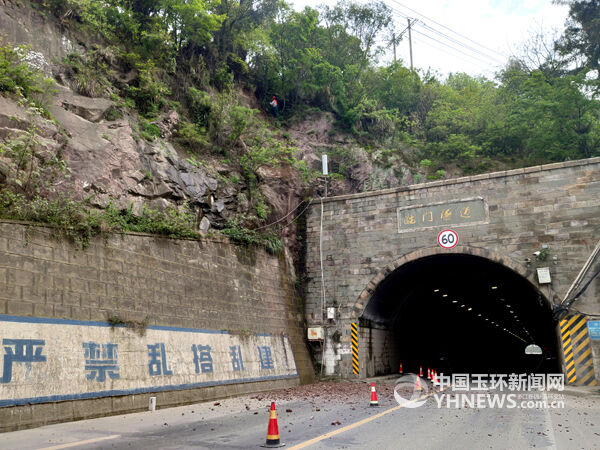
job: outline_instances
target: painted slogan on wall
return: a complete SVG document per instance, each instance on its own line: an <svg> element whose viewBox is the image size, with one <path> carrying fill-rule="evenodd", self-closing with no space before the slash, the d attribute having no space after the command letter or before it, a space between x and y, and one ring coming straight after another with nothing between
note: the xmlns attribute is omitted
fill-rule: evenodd
<svg viewBox="0 0 600 450"><path fill-rule="evenodd" d="M69 320L22 317L0 315L0 406L16 405L186 389L225 384L292 378L298 376L291 347L287 336L231 334L227 331L149 326L143 336L125 327L113 327L105 322L89 322Z"/></svg>

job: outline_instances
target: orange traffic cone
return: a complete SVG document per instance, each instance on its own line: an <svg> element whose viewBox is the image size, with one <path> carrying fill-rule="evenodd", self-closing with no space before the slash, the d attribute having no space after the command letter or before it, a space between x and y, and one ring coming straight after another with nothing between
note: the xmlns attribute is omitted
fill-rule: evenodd
<svg viewBox="0 0 600 450"><path fill-rule="evenodd" d="M423 377L423 371L422 366L420 366L420 370L419 375L421 377Z"/></svg>
<svg viewBox="0 0 600 450"><path fill-rule="evenodd" d="M422 391L423 389L419 376L416 376L416 381L415 390L418 391Z"/></svg>
<svg viewBox="0 0 600 450"><path fill-rule="evenodd" d="M399 368L399 373L402 374L403 372L403 367L402 363L400 363Z"/></svg>
<svg viewBox="0 0 600 450"><path fill-rule="evenodd" d="M379 406L378 403L377 396L374 383L371 383L371 393L370 406L373 407Z"/></svg>
<svg viewBox="0 0 600 450"><path fill-rule="evenodd" d="M276 448L285 446L285 444L280 443L280 438L277 421L275 404L273 401L271 404L269 420L266 442L266 444L260 447L271 448Z"/></svg>

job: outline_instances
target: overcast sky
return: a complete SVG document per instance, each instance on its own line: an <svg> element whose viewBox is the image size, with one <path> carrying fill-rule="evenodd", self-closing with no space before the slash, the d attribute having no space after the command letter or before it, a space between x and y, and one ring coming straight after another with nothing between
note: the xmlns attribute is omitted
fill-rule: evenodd
<svg viewBox="0 0 600 450"><path fill-rule="evenodd" d="M398 33L404 31L407 25L407 16L420 20L414 25L412 34L414 67L418 69L433 69L444 75L451 72L464 72L474 75L484 75L492 79L495 72L504 65L511 54L518 54L523 42L527 40L530 34L542 30L563 30L568 11L567 6L553 4L550 0L384 0L394 11L395 27ZM314 2L303 0L290 0L296 9L300 10L307 6L315 7L321 4L334 5L337 0L322 0ZM396 50L398 55L408 67L410 60L407 34ZM393 53L391 47L387 52L386 58L391 61ZM356 0L360 3L370 3L363 0Z"/></svg>

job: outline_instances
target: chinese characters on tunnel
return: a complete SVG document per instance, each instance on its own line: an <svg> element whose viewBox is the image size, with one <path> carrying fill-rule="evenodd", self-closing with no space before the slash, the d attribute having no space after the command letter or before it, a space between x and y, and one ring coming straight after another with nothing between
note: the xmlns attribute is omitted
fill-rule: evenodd
<svg viewBox="0 0 600 450"><path fill-rule="evenodd" d="M462 200L454 202L441 204L425 205L397 208L398 226L398 232L403 232L423 228L441 226L482 223L488 221L486 205L483 199L474 199L470 200Z"/></svg>

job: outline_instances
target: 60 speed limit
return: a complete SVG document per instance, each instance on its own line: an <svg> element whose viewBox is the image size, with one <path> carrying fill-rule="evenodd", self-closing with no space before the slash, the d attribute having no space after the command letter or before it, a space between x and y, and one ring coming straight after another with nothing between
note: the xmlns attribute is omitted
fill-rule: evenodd
<svg viewBox="0 0 600 450"><path fill-rule="evenodd" d="M446 249L450 249L454 247L458 244L459 238L457 233L452 230L448 229L439 233L438 238L438 243L441 247Z"/></svg>

